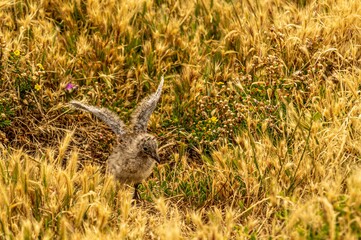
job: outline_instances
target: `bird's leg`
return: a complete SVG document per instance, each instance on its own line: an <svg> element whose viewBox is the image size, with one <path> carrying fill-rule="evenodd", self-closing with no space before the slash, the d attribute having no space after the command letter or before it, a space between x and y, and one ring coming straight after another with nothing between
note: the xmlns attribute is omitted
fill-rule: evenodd
<svg viewBox="0 0 361 240"><path fill-rule="evenodd" d="M141 183L137 183L135 184L134 185L134 190L133 199L138 200L140 199L140 196L138 192L138 187L140 184Z"/></svg>

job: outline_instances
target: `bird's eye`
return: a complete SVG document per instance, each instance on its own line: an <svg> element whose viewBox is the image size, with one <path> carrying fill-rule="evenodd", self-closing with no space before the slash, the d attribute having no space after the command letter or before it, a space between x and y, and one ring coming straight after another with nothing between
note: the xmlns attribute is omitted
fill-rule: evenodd
<svg viewBox="0 0 361 240"><path fill-rule="evenodd" d="M144 151L148 151L148 147L144 147L143 149Z"/></svg>

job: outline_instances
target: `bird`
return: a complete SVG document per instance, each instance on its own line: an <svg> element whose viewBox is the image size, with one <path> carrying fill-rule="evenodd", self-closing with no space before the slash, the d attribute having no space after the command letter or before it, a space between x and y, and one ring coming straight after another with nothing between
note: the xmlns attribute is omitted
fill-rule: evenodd
<svg viewBox="0 0 361 240"><path fill-rule="evenodd" d="M130 123L127 125L121 120L117 114L106 108L92 106L85 103L73 100L69 102L74 108L89 112L91 113L108 125L115 134L117 138L117 144L108 158L107 163L107 171L114 176L114 179L122 184L134 185L134 189L133 199L139 199L138 188L142 181L149 177L151 175L155 162L161 163L158 151L158 144L155 136L147 133L147 125L150 117L155 109L160 98L164 82L164 78L163 75L156 91L152 94L142 100L137 106L131 115Z"/></svg>

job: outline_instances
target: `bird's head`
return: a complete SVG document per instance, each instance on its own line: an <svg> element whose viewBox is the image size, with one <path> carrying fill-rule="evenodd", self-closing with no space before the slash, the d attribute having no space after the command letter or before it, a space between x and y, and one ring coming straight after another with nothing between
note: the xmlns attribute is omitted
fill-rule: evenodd
<svg viewBox="0 0 361 240"><path fill-rule="evenodd" d="M137 147L139 154L143 156L147 156L153 159L159 163L160 162L160 158L158 152L158 145L156 140L154 136L147 134L145 134L137 138Z"/></svg>

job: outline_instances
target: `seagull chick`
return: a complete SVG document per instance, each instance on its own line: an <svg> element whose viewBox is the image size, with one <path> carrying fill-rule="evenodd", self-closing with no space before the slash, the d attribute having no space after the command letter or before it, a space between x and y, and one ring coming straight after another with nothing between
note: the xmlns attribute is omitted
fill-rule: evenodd
<svg viewBox="0 0 361 240"><path fill-rule="evenodd" d="M142 100L131 115L131 120L129 126L126 126L122 120L113 112L107 109L88 105L84 103L76 101L71 101L70 104L75 108L90 112L107 124L117 136L118 143L109 157L107 163L107 169L114 177L116 181L125 184L134 184L135 189L134 198L138 198L137 189L139 184L151 174L155 162L160 162L158 151L158 145L156 139L153 135L147 133L147 125L150 117L155 108L160 97L164 81L163 76L156 92Z"/></svg>

